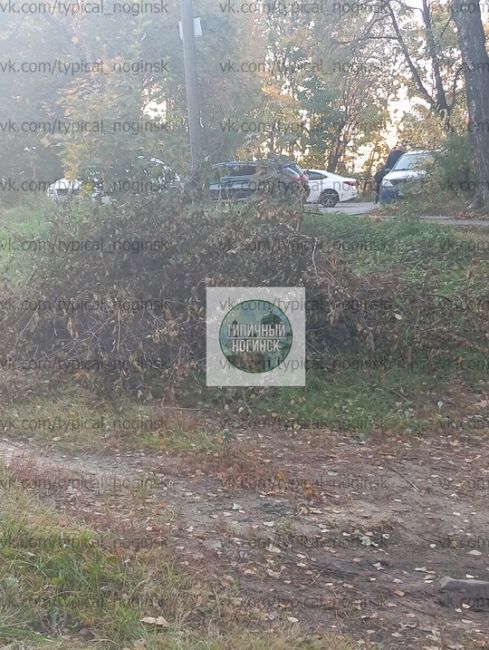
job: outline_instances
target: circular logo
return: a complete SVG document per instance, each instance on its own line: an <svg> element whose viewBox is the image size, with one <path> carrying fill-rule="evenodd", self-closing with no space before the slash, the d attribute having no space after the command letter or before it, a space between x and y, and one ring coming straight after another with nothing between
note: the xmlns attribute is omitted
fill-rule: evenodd
<svg viewBox="0 0 489 650"><path fill-rule="evenodd" d="M282 363L289 354L293 341L292 327L289 320L283 311L275 305L265 300L256 299L245 301L234 306L224 317L221 324L219 334L219 341L223 354L231 365L240 370L250 373L263 373L271 371Z"/></svg>

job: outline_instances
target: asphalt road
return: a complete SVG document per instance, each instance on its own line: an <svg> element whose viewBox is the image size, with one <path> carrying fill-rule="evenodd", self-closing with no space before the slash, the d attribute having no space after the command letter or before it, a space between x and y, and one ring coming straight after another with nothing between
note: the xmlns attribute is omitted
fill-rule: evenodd
<svg viewBox="0 0 489 650"><path fill-rule="evenodd" d="M349 216L359 217L366 216L374 212L377 206L374 202L346 202L339 204L333 208L325 208L314 205L308 206L311 211L327 214L336 214L340 213ZM440 215L434 216L424 216L420 217L423 221L458 227L468 226L475 227L485 227L489 228L489 220L473 219L456 219L451 217ZM382 219L388 219L393 217L382 215Z"/></svg>
<svg viewBox="0 0 489 650"><path fill-rule="evenodd" d="M312 204L310 206L311 211L324 213L325 214L330 214L341 213L350 216L359 216L369 214L377 207L375 203L369 202L346 202L344 203L339 203L333 208L326 208Z"/></svg>

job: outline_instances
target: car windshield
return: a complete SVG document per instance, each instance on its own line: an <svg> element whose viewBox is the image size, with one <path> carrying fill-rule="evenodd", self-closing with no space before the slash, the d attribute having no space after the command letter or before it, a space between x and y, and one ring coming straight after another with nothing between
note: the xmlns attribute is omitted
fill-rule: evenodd
<svg viewBox="0 0 489 650"><path fill-rule="evenodd" d="M399 158L398 163L394 166L393 171L401 171L419 169L427 162L429 158L429 154L425 153L420 153L414 154L405 154Z"/></svg>

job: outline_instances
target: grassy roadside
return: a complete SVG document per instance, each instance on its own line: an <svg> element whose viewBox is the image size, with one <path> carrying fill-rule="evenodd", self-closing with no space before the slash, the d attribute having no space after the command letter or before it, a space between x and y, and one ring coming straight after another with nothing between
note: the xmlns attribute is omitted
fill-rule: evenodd
<svg viewBox="0 0 489 650"><path fill-rule="evenodd" d="M49 230L50 220L50 212L42 202L41 205L27 205L9 209L0 213L0 272L2 276L16 283L21 282L28 278L34 267L37 252L41 246L37 244Z"/></svg>
<svg viewBox="0 0 489 650"><path fill-rule="evenodd" d="M305 217L302 230L315 239L317 249L321 247L341 264L345 264L359 277L367 277L379 282L405 282L421 302L428 290L438 296L439 314L434 314L427 335L437 329L442 335L448 326L457 331L453 344L436 348L436 337L432 349L421 353L413 340L412 353L388 359L374 351L369 355L340 353L319 369L310 364L305 388L276 388L265 393L251 394L236 390L229 393L226 401L243 400L253 413L272 413L276 418L309 426L331 427L368 434L375 430L419 433L471 427L471 413L465 413L466 405L489 386L489 360L486 341L481 338L476 328L470 334L467 324L489 312L489 237L478 233L462 232L410 218L379 222L374 219L356 219L338 215L309 215ZM409 319L411 304L400 289L393 299L396 316L401 322ZM400 333L409 347L413 331L406 325ZM211 394L215 404L222 407L223 400L217 391ZM485 411L477 423L482 428L489 426Z"/></svg>
<svg viewBox="0 0 489 650"><path fill-rule="evenodd" d="M263 393L234 390L199 397L201 413L173 407L142 403L123 395L116 408L88 390L67 385L57 386L41 400L17 400L3 406L0 422L5 435L12 439L30 440L44 448L75 452L101 452L108 448L152 450L158 452L218 453L226 448L230 435L225 424L220 426L213 414L222 413L240 428L262 418L299 429L304 427L327 428L369 435L376 431L402 433L442 433L448 430L473 431L489 428L489 420L485 408L477 408L478 396L489 384L484 359L466 357L466 365L455 375L451 367L436 370L418 367L382 368L382 360L378 361L379 368L337 370L329 375L308 371L306 386L302 388L274 388ZM195 406L193 393L185 397Z"/></svg>
<svg viewBox="0 0 489 650"><path fill-rule="evenodd" d="M243 414L259 417L273 413L273 418L302 426L322 426L369 434L375 430L420 433L462 423L465 405L456 402L456 396L475 395L489 385L489 360L486 353L487 343L476 336L448 349L435 350L433 355L414 354L409 358L387 359L373 351L370 356L340 353L324 367L308 369L306 387L292 389L284 388L265 391L206 389L202 377L191 384L183 398L186 406L208 409L234 408L233 404L244 404ZM445 308L435 325L448 321L463 333L465 323L477 312L489 311L489 237L424 223L410 217L385 222L334 215L305 214L302 231L317 239L318 244L357 276L396 282L401 278L422 299L428 285L437 292ZM132 394L103 399L84 377L66 375L52 384L39 373L35 380L43 387L37 400L28 373L22 378L3 368L0 372L0 388L4 397L0 417L0 427L6 435L31 439L45 446L71 450L101 450L113 439L128 446L160 450L180 450L206 453L220 449L225 437L189 417L162 418L162 410L157 404L146 403ZM48 215L29 208L3 214L0 227L7 225L14 237L40 237L47 232ZM412 308L400 291L395 297L396 315L402 320ZM87 216L84 211L73 210L73 233ZM8 265L25 263L25 258L10 251ZM400 333L409 343L411 331L406 326ZM10 280L21 285L24 272ZM1 250L0 265L6 261L6 252Z"/></svg>

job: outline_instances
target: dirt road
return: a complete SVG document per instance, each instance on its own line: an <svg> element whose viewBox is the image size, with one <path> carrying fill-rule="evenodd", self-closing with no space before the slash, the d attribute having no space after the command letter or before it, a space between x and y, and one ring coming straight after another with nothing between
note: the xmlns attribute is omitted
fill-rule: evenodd
<svg viewBox="0 0 489 650"><path fill-rule="evenodd" d="M291 620L312 629L346 631L360 641L377 643L379 648L489 648L489 622L487 614L464 607L448 609L438 602L437 582L443 575L489 579L489 513L486 506L489 489L489 436L485 433L417 438L374 438L364 442L354 436L326 431L296 431L256 424L236 431L236 438L219 454L154 454L147 451L122 452L114 445L103 455L68 455L53 451L46 453L16 441L2 440L0 454L12 474L63 513L104 533L111 531L122 547L168 547L182 564L239 587L234 605L257 609L257 625L273 626L278 620Z"/></svg>

